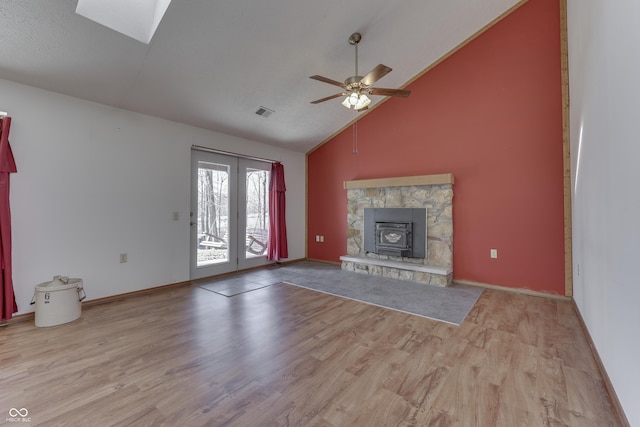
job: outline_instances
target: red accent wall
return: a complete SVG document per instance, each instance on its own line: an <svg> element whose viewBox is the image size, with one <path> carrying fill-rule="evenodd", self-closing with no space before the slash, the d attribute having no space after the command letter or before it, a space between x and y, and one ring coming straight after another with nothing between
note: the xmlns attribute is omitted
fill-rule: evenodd
<svg viewBox="0 0 640 427"><path fill-rule="evenodd" d="M349 128L308 155L308 258L337 262L346 252L347 212L343 181L350 180L444 173L454 173L454 278L564 295L563 188L560 49L560 13L558 0L531 0L410 85L412 95L406 99L392 98L357 122L358 154L353 156L353 128ZM490 259L491 248L498 249L498 259ZM315 242L315 235L325 235L324 243ZM336 101L335 108L344 108Z"/></svg>

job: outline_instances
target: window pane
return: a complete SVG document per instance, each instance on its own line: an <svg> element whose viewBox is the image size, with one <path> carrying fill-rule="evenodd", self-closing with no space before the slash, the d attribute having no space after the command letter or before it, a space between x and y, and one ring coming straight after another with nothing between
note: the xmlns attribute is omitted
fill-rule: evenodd
<svg viewBox="0 0 640 427"><path fill-rule="evenodd" d="M198 162L198 201L197 224L197 267L201 266L229 261L229 247L228 243L229 231L229 166L221 164Z"/></svg>
<svg viewBox="0 0 640 427"><path fill-rule="evenodd" d="M269 214L268 203L269 197L268 190L269 176L270 172L260 169L246 168L246 175L246 258L253 258L266 255L269 223Z"/></svg>

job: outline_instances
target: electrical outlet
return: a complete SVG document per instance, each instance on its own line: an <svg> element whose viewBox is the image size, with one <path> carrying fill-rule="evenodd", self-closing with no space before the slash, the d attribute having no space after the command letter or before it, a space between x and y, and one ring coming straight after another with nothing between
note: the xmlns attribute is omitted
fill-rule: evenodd
<svg viewBox="0 0 640 427"><path fill-rule="evenodd" d="M490 252L490 257L493 259L497 259L498 257L498 253L497 249L491 249Z"/></svg>
<svg viewBox="0 0 640 427"><path fill-rule="evenodd" d="M322 234L320 237L320 242L324 242L324 237Z"/></svg>
<svg viewBox="0 0 640 427"><path fill-rule="evenodd" d="M173 212L173 219L174 221L178 221L179 219L179 212L177 211L175 212Z"/></svg>
<svg viewBox="0 0 640 427"><path fill-rule="evenodd" d="M120 256L120 263L127 263L128 261L128 257L127 253L121 253Z"/></svg>

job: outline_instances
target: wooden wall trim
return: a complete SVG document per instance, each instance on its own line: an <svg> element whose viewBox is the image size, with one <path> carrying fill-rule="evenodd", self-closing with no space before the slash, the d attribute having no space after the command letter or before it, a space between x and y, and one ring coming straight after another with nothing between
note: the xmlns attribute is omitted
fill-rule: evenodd
<svg viewBox="0 0 640 427"><path fill-rule="evenodd" d="M530 290L528 289L514 288L496 285L484 283L465 280L453 279L453 283L472 286L480 287L488 289L532 296L545 298L559 300L569 301L571 297L568 297L561 295L547 293Z"/></svg>
<svg viewBox="0 0 640 427"><path fill-rule="evenodd" d="M11 319L2 321L2 323L0 323L0 327L4 327L16 323L24 322L33 320L35 316L35 312L29 312L27 313L19 314L12 317Z"/></svg>
<svg viewBox="0 0 640 427"><path fill-rule="evenodd" d="M321 263L338 266L341 266L342 262L340 261L330 261L318 259L310 258L306 258L307 261L311 261Z"/></svg>
<svg viewBox="0 0 640 427"><path fill-rule="evenodd" d="M305 239L304 237L305 245L305 250L304 254L305 260L308 256L309 244L309 164L309 156L305 154Z"/></svg>
<svg viewBox="0 0 640 427"><path fill-rule="evenodd" d="M454 184L454 177L452 173L447 173L445 174L436 174L415 176L386 178L371 179L347 181L344 182L344 189L375 188L405 186L431 185L448 184Z"/></svg>
<svg viewBox="0 0 640 427"><path fill-rule="evenodd" d="M621 425L625 427L630 427L630 424L628 420L609 377L592 338L582 316L578 306L572 297L572 304L582 330L588 342L588 345L604 383L607 392L611 399L611 403Z"/></svg>
<svg viewBox="0 0 640 427"><path fill-rule="evenodd" d="M191 285L193 281L186 281L163 285L120 294L104 297L86 301L82 303L82 308L88 308L94 306L110 303L128 298L141 296L168 290L182 286Z"/></svg>
<svg viewBox="0 0 640 427"><path fill-rule="evenodd" d="M573 296L573 281L572 270L573 266L572 253L572 218L571 195L571 167L570 144L570 111L569 88L568 51L567 12L567 0L560 0L561 62L562 109L562 123L563 155L564 221L565 291L565 296Z"/></svg>

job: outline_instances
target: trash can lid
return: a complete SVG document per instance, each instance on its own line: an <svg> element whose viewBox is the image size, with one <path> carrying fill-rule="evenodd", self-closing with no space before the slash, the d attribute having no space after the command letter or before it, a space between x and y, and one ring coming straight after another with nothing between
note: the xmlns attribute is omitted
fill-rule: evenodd
<svg viewBox="0 0 640 427"><path fill-rule="evenodd" d="M79 283L81 283L81 279L68 279L68 283L63 282L65 281L60 280L59 276L56 276L53 281L40 283L41 284L36 285L36 292L51 292L63 290L67 290L78 286Z"/></svg>

